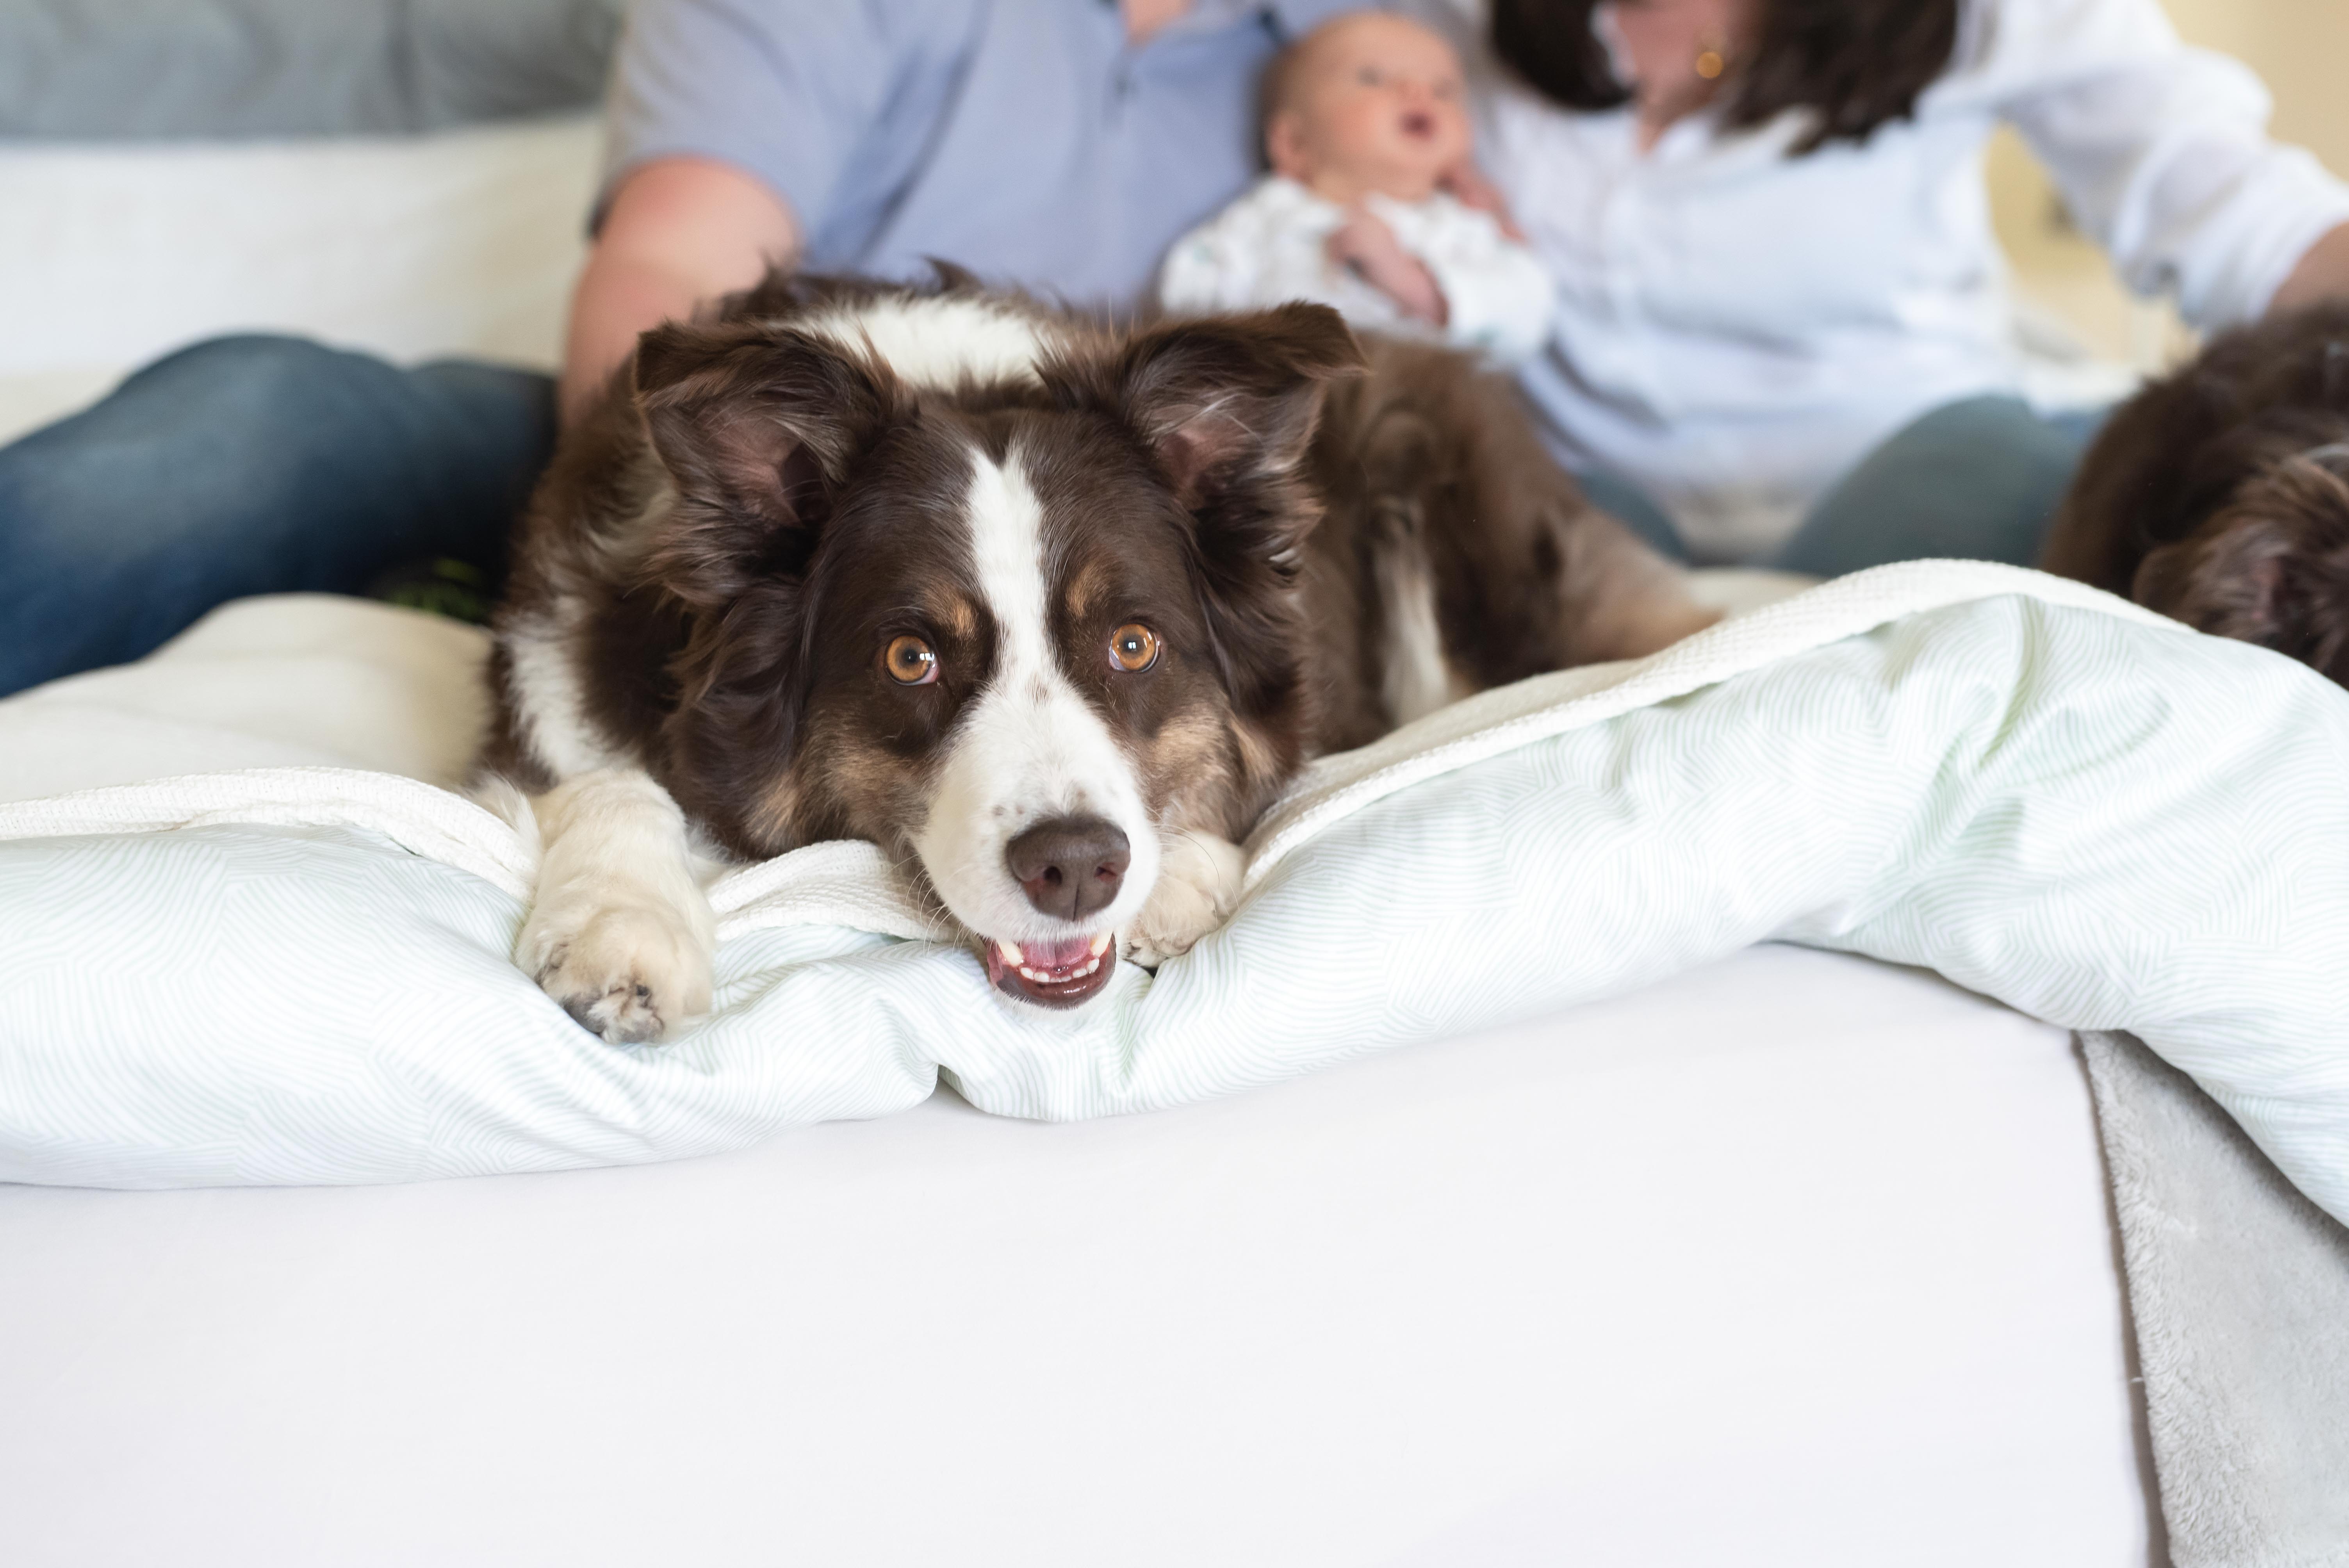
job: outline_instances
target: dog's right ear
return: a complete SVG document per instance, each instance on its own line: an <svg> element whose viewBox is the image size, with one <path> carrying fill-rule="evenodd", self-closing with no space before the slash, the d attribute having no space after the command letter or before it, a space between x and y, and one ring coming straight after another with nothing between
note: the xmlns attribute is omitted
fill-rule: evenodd
<svg viewBox="0 0 2349 1568"><path fill-rule="evenodd" d="M679 500L647 554L646 570L693 609L716 609L738 597L754 576L802 565L849 465L889 418L894 399L886 374L820 338L753 322L710 325L663 325L639 339L633 367L636 399L653 448L675 482Z"/></svg>

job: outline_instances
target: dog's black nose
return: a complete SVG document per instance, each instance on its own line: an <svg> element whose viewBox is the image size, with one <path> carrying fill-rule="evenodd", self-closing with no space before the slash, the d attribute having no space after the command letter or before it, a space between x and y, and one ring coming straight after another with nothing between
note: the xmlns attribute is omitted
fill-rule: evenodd
<svg viewBox="0 0 2349 1568"><path fill-rule="evenodd" d="M1031 904L1040 913L1078 921L1110 903L1117 895L1131 858L1128 837L1115 826L1097 817L1062 817L1047 820L1015 837L1005 849L1011 875L1020 882Z"/></svg>

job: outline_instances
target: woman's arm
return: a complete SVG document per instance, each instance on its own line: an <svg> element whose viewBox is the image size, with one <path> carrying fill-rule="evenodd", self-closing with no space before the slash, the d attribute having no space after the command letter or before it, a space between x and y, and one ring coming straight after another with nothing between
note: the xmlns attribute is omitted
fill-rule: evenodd
<svg viewBox="0 0 2349 1568"><path fill-rule="evenodd" d="M2174 293L2188 321L2210 329L2254 318L2286 295L2287 283L2317 283L2330 275L2331 232L2349 222L2349 189L2303 151L2268 139L2269 96L2254 74L2233 59L2183 46L2156 0L1982 0L1990 12L1988 57L1978 68L1998 88L2002 109L2047 166L2078 223L2106 248L2124 278L2141 294Z"/></svg>
<svg viewBox="0 0 2349 1568"><path fill-rule="evenodd" d="M2271 311L2287 311L2329 299L2349 299L2349 222L2333 228L2302 255L2298 264L2276 292L2271 304Z"/></svg>

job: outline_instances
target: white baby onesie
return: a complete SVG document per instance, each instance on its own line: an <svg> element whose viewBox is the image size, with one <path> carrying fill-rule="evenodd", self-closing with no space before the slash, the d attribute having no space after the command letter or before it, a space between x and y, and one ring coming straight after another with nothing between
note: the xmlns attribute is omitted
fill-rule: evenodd
<svg viewBox="0 0 2349 1568"><path fill-rule="evenodd" d="M1402 246L1429 268L1447 304L1447 325L1441 330L1405 317L1392 298L1328 256L1324 242L1345 222L1346 211L1285 176L1272 175L1173 246L1161 272L1160 304L1176 313L1265 307L1296 298L1331 305L1355 324L1392 332L1440 337L1456 346L1482 350L1506 363L1530 355L1545 343L1553 309L1552 284L1532 251L1505 235L1495 218L1441 192L1415 204L1371 194L1363 205L1389 224Z"/></svg>

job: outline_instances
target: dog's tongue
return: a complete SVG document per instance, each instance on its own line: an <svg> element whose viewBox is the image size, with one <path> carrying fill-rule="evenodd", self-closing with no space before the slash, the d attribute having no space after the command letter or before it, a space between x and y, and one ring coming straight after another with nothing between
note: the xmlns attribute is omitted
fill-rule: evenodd
<svg viewBox="0 0 2349 1568"><path fill-rule="evenodd" d="M1055 942L1033 942L1019 944L999 942L990 944L990 967L1025 968L1059 978L1088 963L1097 955L1096 938L1079 937Z"/></svg>

